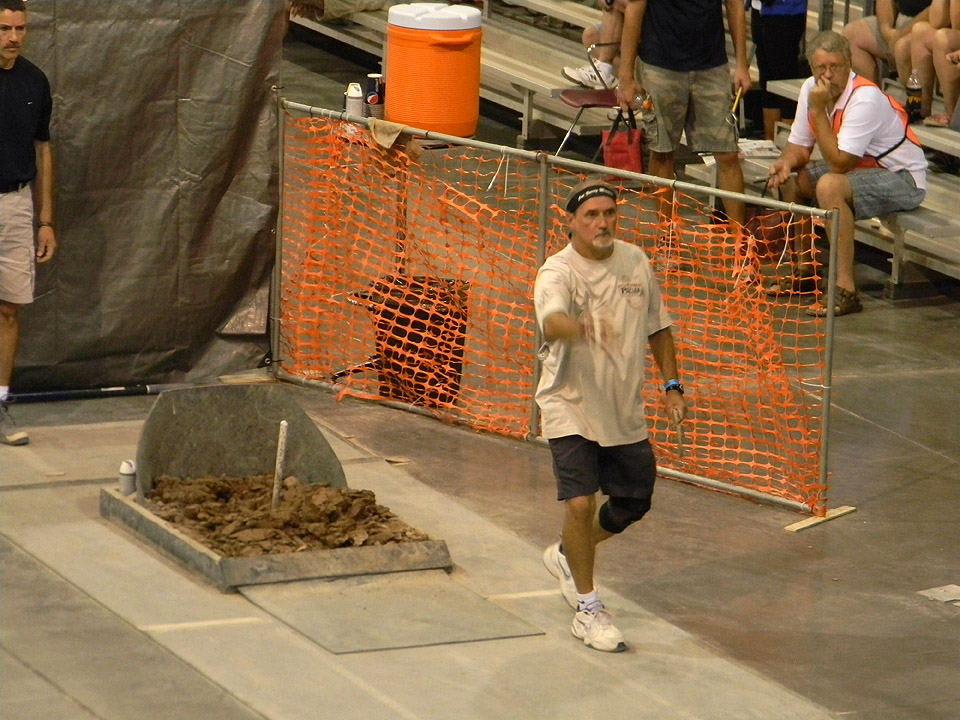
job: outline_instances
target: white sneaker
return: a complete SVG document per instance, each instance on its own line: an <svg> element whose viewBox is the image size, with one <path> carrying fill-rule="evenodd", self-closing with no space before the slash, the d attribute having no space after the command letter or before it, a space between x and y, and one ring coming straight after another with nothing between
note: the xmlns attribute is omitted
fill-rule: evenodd
<svg viewBox="0 0 960 720"><path fill-rule="evenodd" d="M612 618L606 610L602 608L593 612L586 610L577 612L574 618L571 629L573 635L582 640L589 647L606 652L621 652L627 649L623 635L620 630L613 625Z"/></svg>
<svg viewBox="0 0 960 720"><path fill-rule="evenodd" d="M573 609L577 609L578 603L577 590L566 559L559 549L560 542L558 542L546 548L542 554L542 560L547 570L560 581L560 590L565 600Z"/></svg>
<svg viewBox="0 0 960 720"><path fill-rule="evenodd" d="M19 429L12 417L9 413L6 402L0 401L0 443L9 445L18 446L29 444L29 437L27 433Z"/></svg>
<svg viewBox="0 0 960 720"><path fill-rule="evenodd" d="M579 67L564 67L562 70L562 75L569 80L587 88L598 89L611 89L616 87L618 83L617 77L610 71L603 67L599 67L603 82L590 64L587 64Z"/></svg>

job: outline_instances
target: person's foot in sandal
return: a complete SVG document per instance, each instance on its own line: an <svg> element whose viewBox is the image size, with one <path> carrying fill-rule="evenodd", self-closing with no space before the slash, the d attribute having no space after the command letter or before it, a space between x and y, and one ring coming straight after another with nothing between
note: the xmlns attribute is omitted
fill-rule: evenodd
<svg viewBox="0 0 960 720"><path fill-rule="evenodd" d="M923 119L922 124L931 127L949 127L950 119L946 114L934 114Z"/></svg>
<svg viewBox="0 0 960 720"><path fill-rule="evenodd" d="M837 286L835 299L834 314L835 317L862 311L862 305L858 291L851 291L841 287ZM808 315L816 317L825 317L828 313L828 307L820 302L818 302L805 310Z"/></svg>
<svg viewBox="0 0 960 720"><path fill-rule="evenodd" d="M817 288L820 279L816 274L814 267L809 264L799 265L789 276L777 278L765 288L765 292L769 297L774 297L807 292L811 292Z"/></svg>

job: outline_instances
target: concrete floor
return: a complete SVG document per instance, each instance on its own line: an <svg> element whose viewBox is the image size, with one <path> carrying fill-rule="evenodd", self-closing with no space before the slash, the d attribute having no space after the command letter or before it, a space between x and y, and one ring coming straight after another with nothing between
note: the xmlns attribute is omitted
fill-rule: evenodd
<svg viewBox="0 0 960 720"><path fill-rule="evenodd" d="M919 594L933 588L960 584L960 364L960 302L948 295L896 302L881 298L875 268L863 263L856 270L867 291L864 313L839 319L830 443L831 506L853 505L857 512L797 534L784 532L797 514L663 479L658 486L653 510L640 526L602 546L597 572L604 597L627 631L632 651L616 657L589 651L568 635L569 614L539 563L539 549L555 539L560 519L547 450L539 446L483 435L394 409L348 400L339 403L322 390L290 387L292 394L350 460L350 471L404 518L447 539L456 564L453 580L542 630L543 636L354 655L331 655L239 595L221 595L97 516L96 493L131 452L153 398L123 398L19 406L16 417L34 437L29 448L0 447L0 561L3 572L0 625L0 715L6 719L61 718L407 718L578 717L949 720L960 717L960 605ZM370 67L291 41L285 86L291 99L324 106ZM518 128L486 117L477 136L512 145Z"/></svg>

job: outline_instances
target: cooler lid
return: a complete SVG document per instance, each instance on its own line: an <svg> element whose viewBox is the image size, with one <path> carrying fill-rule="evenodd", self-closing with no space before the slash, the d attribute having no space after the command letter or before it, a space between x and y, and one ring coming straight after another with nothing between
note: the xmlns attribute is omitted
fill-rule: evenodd
<svg viewBox="0 0 960 720"><path fill-rule="evenodd" d="M482 15L479 8L460 5L448 5L444 3L429 3L425 2L394 5L388 9L388 21L390 25L415 29L434 30L460 30L480 27L482 23Z"/></svg>

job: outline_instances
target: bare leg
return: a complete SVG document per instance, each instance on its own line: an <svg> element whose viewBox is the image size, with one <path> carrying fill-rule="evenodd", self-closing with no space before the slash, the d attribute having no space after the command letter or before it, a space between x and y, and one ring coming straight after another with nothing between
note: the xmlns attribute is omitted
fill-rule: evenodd
<svg viewBox="0 0 960 720"><path fill-rule="evenodd" d="M913 27L910 37L910 65L918 74L922 88L921 115L926 118L931 112L933 92L936 79L933 62L932 45L935 32L935 28L927 22L917 22ZM901 81L905 82L905 78L901 76Z"/></svg>
<svg viewBox="0 0 960 720"><path fill-rule="evenodd" d="M717 164L717 184L718 188L729 191L742 193L744 189L744 180L739 158L737 151L728 153L716 153L715 157ZM745 221L745 207L743 201L723 199L724 208L729 219L740 224Z"/></svg>
<svg viewBox="0 0 960 720"><path fill-rule="evenodd" d="M675 154L671 152L664 153L651 151L650 162L650 174L659 177L667 179L675 179Z"/></svg>
<svg viewBox="0 0 960 720"><path fill-rule="evenodd" d="M591 25L583 30L581 38L584 48L588 48L601 42L601 29L594 25ZM599 60L600 53L600 49L594 54Z"/></svg>
<svg viewBox="0 0 960 720"><path fill-rule="evenodd" d="M775 138L776 123L781 120L781 110L778 108L762 108L762 114L764 133L764 139L773 141Z"/></svg>
<svg viewBox="0 0 960 720"><path fill-rule="evenodd" d="M604 12L601 30L601 42L606 43L619 43L621 37L624 20L623 11L615 8L608 11ZM613 45L607 45L602 48L604 52L601 56L605 61L612 64L619 52L619 45L615 44Z"/></svg>
<svg viewBox="0 0 960 720"><path fill-rule="evenodd" d="M901 38L895 43L894 50L894 59L897 71L899 81L905 85L910 76L913 69L911 48L912 46L912 32Z"/></svg>
<svg viewBox="0 0 960 720"><path fill-rule="evenodd" d="M604 0L599 0L598 5L602 11L600 26L593 25L584 29L581 38L582 43L585 49L597 44L601 45L593 54L594 58L599 61L613 64L619 52L619 43L622 31L623 21L623 9L616 3L613 8L608 8Z"/></svg>
<svg viewBox="0 0 960 720"><path fill-rule="evenodd" d="M649 172L652 175L671 180L675 178L675 155L673 152L663 153L651 151L650 155ZM673 191L671 190L661 196L660 204L658 211L659 219L662 224L670 221L672 214Z"/></svg>
<svg viewBox="0 0 960 720"><path fill-rule="evenodd" d="M565 500L565 516L561 535L564 555L567 560L578 593L585 594L594 590L593 576L594 572L595 546L593 527L596 504L595 496L584 496Z"/></svg>
<svg viewBox="0 0 960 720"><path fill-rule="evenodd" d="M0 300L0 385L9 387L12 374L13 366L18 340L18 317L19 305Z"/></svg>
<svg viewBox="0 0 960 720"><path fill-rule="evenodd" d="M564 554L579 594L587 594L595 589L593 578L596 545L613 535L599 527L596 518L596 496L584 496L566 500L564 522L561 534Z"/></svg>
<svg viewBox="0 0 960 720"><path fill-rule="evenodd" d="M878 46L872 30L866 22L862 19L850 23L844 27L842 33L850 43L852 69L858 74L874 82L878 82L876 61L876 57L883 57L883 53Z"/></svg>
<svg viewBox="0 0 960 720"><path fill-rule="evenodd" d="M853 271L854 259L854 224L852 190L846 174L828 173L820 178L816 187L817 205L826 210L835 209L839 211L839 228L837 252L837 285L852 292L856 290Z"/></svg>
<svg viewBox="0 0 960 720"><path fill-rule="evenodd" d="M945 113L948 118L952 116L960 96L960 65L952 64L945 55L960 48L960 28L943 28L935 32L932 48L933 61L940 84L944 100Z"/></svg>
<svg viewBox="0 0 960 720"><path fill-rule="evenodd" d="M815 266L816 256L813 238L813 222L809 216L801 216L793 225L790 241L792 253L791 262L796 276L808 276L813 268L822 273L822 266ZM798 202L809 204L812 199L813 193L807 174L801 168L796 179L790 178L786 183L780 186L780 199L785 202Z"/></svg>

